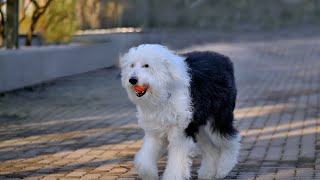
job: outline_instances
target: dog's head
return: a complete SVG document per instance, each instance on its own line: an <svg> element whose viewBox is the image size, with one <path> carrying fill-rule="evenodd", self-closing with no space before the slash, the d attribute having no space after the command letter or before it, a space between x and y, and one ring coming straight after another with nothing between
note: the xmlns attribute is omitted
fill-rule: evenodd
<svg viewBox="0 0 320 180"><path fill-rule="evenodd" d="M186 70L187 68L184 62L184 58L176 54L169 50L165 47L160 45L150 44L144 44L137 47L134 47L129 50L130 51L120 58L120 64L122 71L121 76L122 85L126 89L130 99L135 103L144 102L148 99L148 102L159 103L159 101L167 99L170 96L170 92L180 84L185 83L187 84L189 80Z"/></svg>

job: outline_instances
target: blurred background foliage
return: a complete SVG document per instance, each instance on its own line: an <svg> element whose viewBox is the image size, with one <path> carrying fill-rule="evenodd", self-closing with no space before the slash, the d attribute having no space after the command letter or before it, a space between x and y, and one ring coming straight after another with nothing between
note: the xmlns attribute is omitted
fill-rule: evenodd
<svg viewBox="0 0 320 180"><path fill-rule="evenodd" d="M43 30L43 36L47 42L70 42L71 40L72 35L78 30L79 26L76 15L76 11L75 7L77 0L65 0L63 1L55 0L50 6L48 10L42 19L42 24L40 21L39 25L43 25L38 28Z"/></svg>
<svg viewBox="0 0 320 180"><path fill-rule="evenodd" d="M320 21L320 0L270 0L266 1L258 0L191 0L87 0L19 0L20 4L20 10L19 15L20 19L19 34L29 34L34 15L37 8L34 2L40 7L44 7L49 1L53 1L43 12L35 24L34 33L41 35L46 42L70 42L74 33L79 30L98 29L121 27L167 28L204 28L214 30L275 30L284 27L291 27L307 25L319 25ZM2 22L0 17L0 33L3 28ZM0 2L6 2L6 0L0 0ZM3 12L4 8L0 8Z"/></svg>
<svg viewBox="0 0 320 180"><path fill-rule="evenodd" d="M40 8L44 8L47 3L52 2L48 6L44 11L44 12L36 23L35 27L34 32L41 35L44 40L49 43L54 42L70 42L73 34L78 30L79 26L76 15L76 6L77 0L35 0ZM30 30L30 26L32 23L35 12L37 8L33 2L29 0L20 0L20 21L19 30L20 34L27 34Z"/></svg>

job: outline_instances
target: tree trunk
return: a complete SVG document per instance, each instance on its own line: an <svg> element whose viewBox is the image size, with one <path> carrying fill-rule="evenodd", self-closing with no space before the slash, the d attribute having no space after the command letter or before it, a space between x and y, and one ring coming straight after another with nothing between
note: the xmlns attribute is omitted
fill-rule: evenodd
<svg viewBox="0 0 320 180"><path fill-rule="evenodd" d="M34 23L32 23L31 27L28 32L27 34L26 41L25 45L27 46L31 46L32 42L33 35L34 29Z"/></svg>
<svg viewBox="0 0 320 180"><path fill-rule="evenodd" d="M7 49L19 48L18 47L18 30L19 22L18 18L19 8L19 0L10 0L8 1L7 2L7 11L6 30L6 45Z"/></svg>
<svg viewBox="0 0 320 180"><path fill-rule="evenodd" d="M2 47L4 42L4 35L5 37L4 31L5 27L4 18L4 14L1 9L2 5L0 2L0 17L1 15L0 20L0 24L1 22L0 27L0 47Z"/></svg>

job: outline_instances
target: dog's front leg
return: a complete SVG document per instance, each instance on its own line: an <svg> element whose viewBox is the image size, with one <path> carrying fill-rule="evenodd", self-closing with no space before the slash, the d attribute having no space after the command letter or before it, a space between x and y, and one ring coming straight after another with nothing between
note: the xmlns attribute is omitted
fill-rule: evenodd
<svg viewBox="0 0 320 180"><path fill-rule="evenodd" d="M164 143L163 139L156 135L157 134L149 133L145 132L144 141L144 142L141 148L136 155L134 161L136 170L140 177L144 180L153 180L158 179L158 174L157 161L160 157L161 156L161 152L163 149Z"/></svg>
<svg viewBox="0 0 320 180"><path fill-rule="evenodd" d="M192 139L186 137L184 133L184 130L177 127L173 127L168 133L169 146L168 147L168 159L165 171L163 176L163 180L183 180L188 179L190 178L190 174L192 162L191 155L192 157L192 151L195 145Z"/></svg>

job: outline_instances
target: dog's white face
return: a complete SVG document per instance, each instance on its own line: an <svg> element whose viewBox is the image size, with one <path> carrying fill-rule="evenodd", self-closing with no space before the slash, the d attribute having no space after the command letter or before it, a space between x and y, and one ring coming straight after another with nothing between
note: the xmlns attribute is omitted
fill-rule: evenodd
<svg viewBox="0 0 320 180"><path fill-rule="evenodd" d="M135 48L131 48L120 60L120 64L122 69L121 78L122 84L124 88L126 88L129 97L135 104L144 103L147 99L147 101L155 104L162 100L167 98L169 93L170 85L173 79L168 67L168 58L166 54L171 52L164 47L159 45L142 45Z"/></svg>

